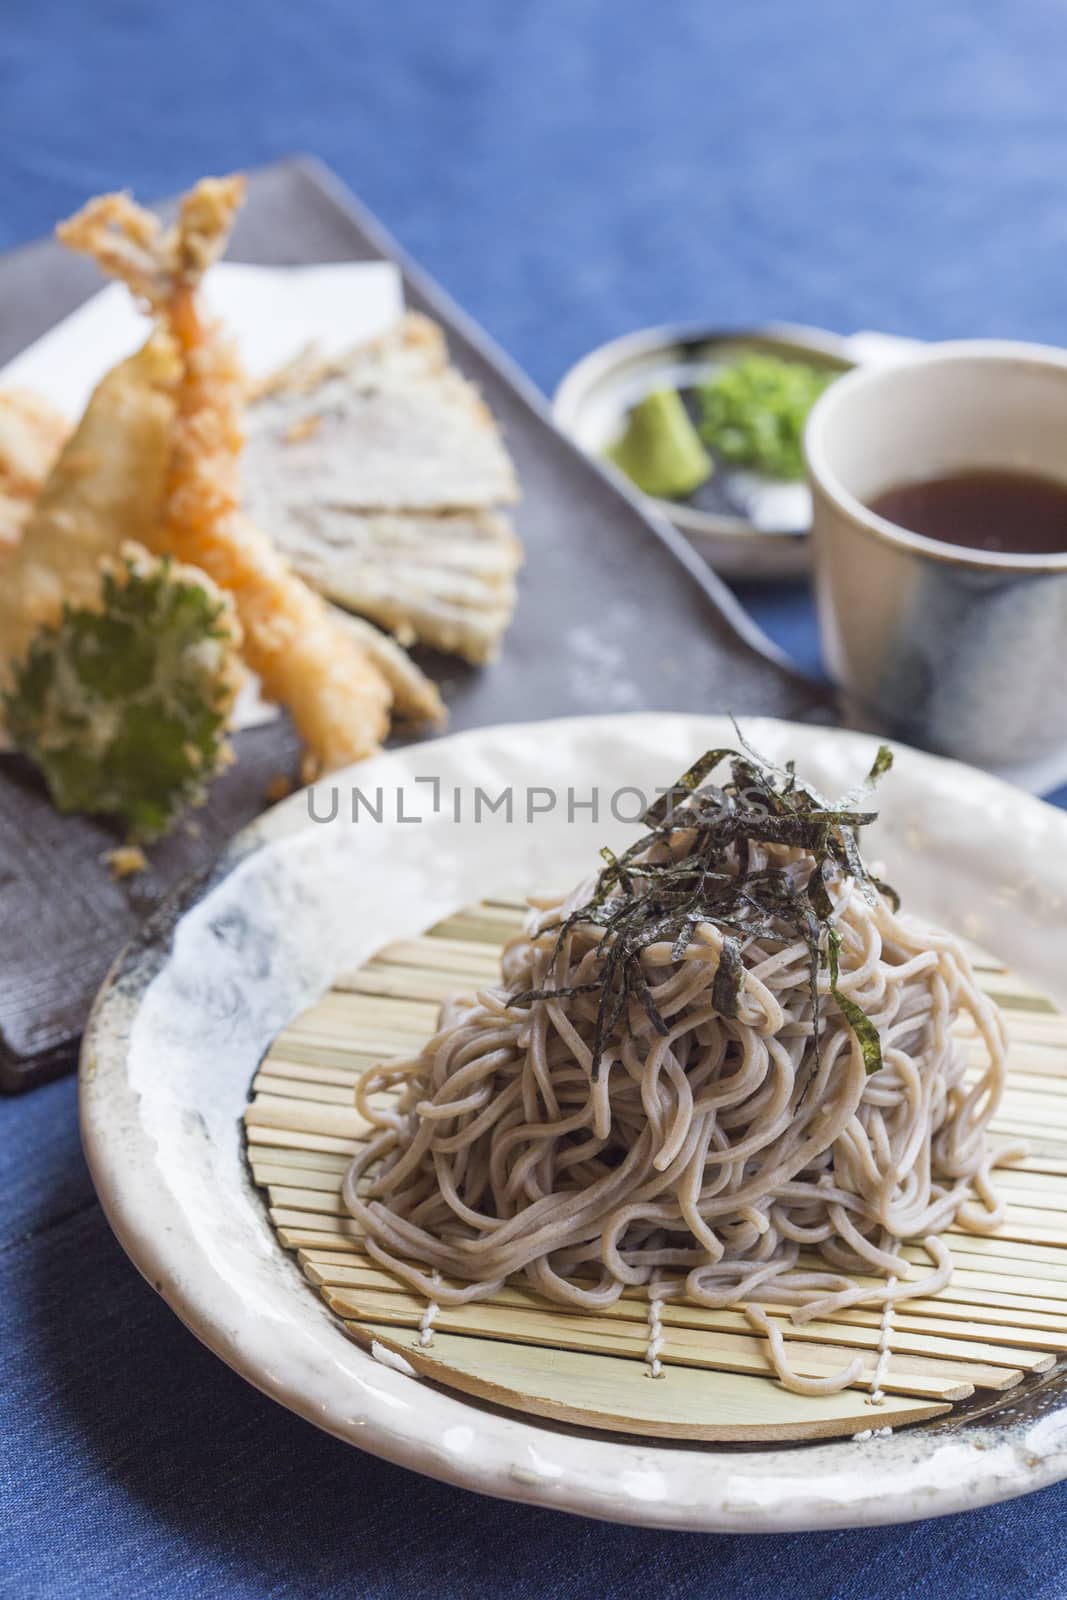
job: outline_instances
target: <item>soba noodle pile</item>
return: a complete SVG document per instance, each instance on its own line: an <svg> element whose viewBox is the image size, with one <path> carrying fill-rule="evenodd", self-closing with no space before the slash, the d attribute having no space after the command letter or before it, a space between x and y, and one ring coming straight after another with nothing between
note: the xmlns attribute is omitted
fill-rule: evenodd
<svg viewBox="0 0 1067 1600"><path fill-rule="evenodd" d="M503 955L501 985L445 1006L438 1032L415 1059L372 1067L362 1078L356 1100L377 1133L353 1163L344 1186L347 1208L364 1225L368 1253L439 1307L489 1296L515 1275L553 1302L594 1312L636 1287L655 1305L676 1297L701 1306L743 1308L768 1345L779 1379L799 1393L830 1392L858 1379L861 1363L828 1377L798 1377L764 1308L786 1306L800 1323L848 1306L883 1307L945 1286L952 1261L939 1236L952 1224L989 1232L1001 1218L991 1185L985 1129L1002 1093L1005 1043L998 1012L980 990L961 945L898 914L891 891L870 877L857 851L857 831L873 814L856 809L863 790L834 806L795 778L744 753L711 751L649 815L646 835L566 899L542 901ZM988 1061L970 1080L952 1028L962 1012L970 1015ZM915 1278L901 1241L920 1240L930 1264ZM724 759L732 776L719 790L699 787ZM890 763L881 754L871 781Z"/></svg>

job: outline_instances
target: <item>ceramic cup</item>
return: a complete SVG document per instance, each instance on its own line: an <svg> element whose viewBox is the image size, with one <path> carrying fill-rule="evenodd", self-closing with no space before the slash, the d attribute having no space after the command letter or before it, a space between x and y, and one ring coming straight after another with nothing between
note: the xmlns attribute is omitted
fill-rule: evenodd
<svg viewBox="0 0 1067 1600"><path fill-rule="evenodd" d="M915 744L1046 787L1067 777L1067 555L1014 555L966 549L905 531L868 509L868 502L901 483L968 469L1022 470L1067 483L1067 352L1041 346L984 341L930 345L922 354L895 366L858 369L830 386L811 412L805 442L812 493L817 598L827 667L844 694L850 720Z"/></svg>

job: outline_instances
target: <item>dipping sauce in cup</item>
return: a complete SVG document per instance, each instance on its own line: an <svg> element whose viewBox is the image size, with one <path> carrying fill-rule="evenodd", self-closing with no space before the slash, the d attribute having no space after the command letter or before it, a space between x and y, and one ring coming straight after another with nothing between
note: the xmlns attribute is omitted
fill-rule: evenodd
<svg viewBox="0 0 1067 1600"><path fill-rule="evenodd" d="M848 718L919 745L1042 785L1067 777L1067 352L1047 347L984 341L934 345L901 365L858 369L837 381L815 404L804 441L811 485L817 597L827 666L844 692Z"/></svg>
<svg viewBox="0 0 1067 1600"><path fill-rule="evenodd" d="M896 526L931 539L978 550L1022 554L1051 554L1067 552L1067 484L1023 472L982 470L951 473L902 484L879 495L868 508Z"/></svg>

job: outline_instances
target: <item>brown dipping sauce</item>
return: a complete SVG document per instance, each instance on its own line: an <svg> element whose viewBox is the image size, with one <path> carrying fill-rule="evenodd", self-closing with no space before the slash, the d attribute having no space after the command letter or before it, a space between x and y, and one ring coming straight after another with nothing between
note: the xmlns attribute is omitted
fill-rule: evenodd
<svg viewBox="0 0 1067 1600"><path fill-rule="evenodd" d="M1018 554L1067 554L1067 485L1029 473L995 470L973 470L907 483L883 492L868 504L870 510L901 528L946 543L988 552Z"/></svg>

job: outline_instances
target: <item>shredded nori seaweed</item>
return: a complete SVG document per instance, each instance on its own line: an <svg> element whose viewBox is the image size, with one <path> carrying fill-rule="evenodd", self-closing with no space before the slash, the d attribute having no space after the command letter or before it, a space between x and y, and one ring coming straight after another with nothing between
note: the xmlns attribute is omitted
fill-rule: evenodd
<svg viewBox="0 0 1067 1600"><path fill-rule="evenodd" d="M721 1015L730 1018L736 1017L744 973L740 940L728 934L723 941L712 991L712 1004Z"/></svg>
<svg viewBox="0 0 1067 1600"><path fill-rule="evenodd" d="M857 1037L868 1075L881 1069L882 1057L878 1030L859 1005L839 990L840 936L833 926L827 874L851 876L872 904L883 894L895 908L900 902L894 891L869 873L859 851L858 832L877 818L860 804L893 762L892 750L882 745L864 783L833 804L797 776L793 762L779 768L752 750L737 729L741 749L721 748L708 751L646 811L641 824L646 831L621 855L602 849L603 866L588 902L571 913L560 926L548 973L554 974L568 932L579 924L601 928L597 981L568 988L547 986L510 997L515 1006L591 992L599 995L592 1053L594 1078L598 1077L607 1043L636 1001L659 1036L668 1033L641 966L641 953L652 944L669 942L674 960L681 961L698 925L711 924L724 935L712 992L712 1004L723 1017L736 1017L745 976L744 949L753 940L783 946L802 940L809 953L815 1063L818 1068L822 1022L819 972L828 969L832 999ZM752 845L796 847L814 857L806 882L791 868L750 868ZM682 856L670 855L671 842L680 834L692 835ZM718 787L707 782L724 765L730 776ZM660 861L640 859L655 848Z"/></svg>

